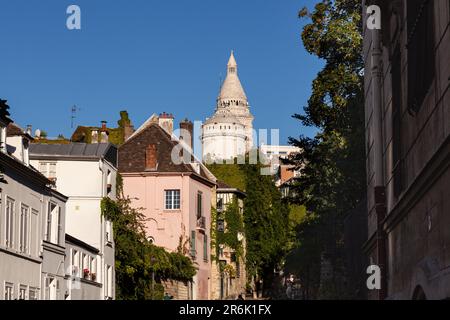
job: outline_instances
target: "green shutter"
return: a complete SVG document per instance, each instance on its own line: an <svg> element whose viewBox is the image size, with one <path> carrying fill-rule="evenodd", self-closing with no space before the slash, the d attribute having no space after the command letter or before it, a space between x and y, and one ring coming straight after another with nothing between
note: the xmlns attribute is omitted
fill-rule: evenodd
<svg viewBox="0 0 450 320"><path fill-rule="evenodd" d="M207 261L208 261L208 237L205 233L204 238L204 244L203 248L204 252L204 260Z"/></svg>

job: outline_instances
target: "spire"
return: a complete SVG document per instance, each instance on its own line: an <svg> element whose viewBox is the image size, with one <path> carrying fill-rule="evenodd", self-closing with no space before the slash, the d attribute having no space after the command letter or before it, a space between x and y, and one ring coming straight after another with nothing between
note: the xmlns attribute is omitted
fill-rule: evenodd
<svg viewBox="0 0 450 320"><path fill-rule="evenodd" d="M247 103L247 98L237 74L237 65L236 60L234 56L234 52L232 50L227 66L227 75L222 85L220 93L218 99L223 101L228 100L240 101L245 104Z"/></svg>
<svg viewBox="0 0 450 320"><path fill-rule="evenodd" d="M234 52L232 49L231 54L227 65L228 69L228 73L230 73L230 71L233 71L232 68L234 68L234 71L235 73L237 70L237 64L234 56Z"/></svg>

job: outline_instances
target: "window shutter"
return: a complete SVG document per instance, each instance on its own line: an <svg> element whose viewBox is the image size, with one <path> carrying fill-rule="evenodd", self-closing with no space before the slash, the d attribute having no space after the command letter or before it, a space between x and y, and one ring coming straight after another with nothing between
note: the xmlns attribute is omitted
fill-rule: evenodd
<svg viewBox="0 0 450 320"><path fill-rule="evenodd" d="M47 211L47 224L45 238L46 241L50 241L51 239L51 219L52 221L51 214L51 204L49 201Z"/></svg>
<svg viewBox="0 0 450 320"><path fill-rule="evenodd" d="M61 244L62 229L62 210L60 206L58 209L58 231L57 240L57 244Z"/></svg>
<svg viewBox="0 0 450 320"><path fill-rule="evenodd" d="M193 257L195 255L196 247L196 233L197 232L193 231L191 233L191 249Z"/></svg>
<svg viewBox="0 0 450 320"><path fill-rule="evenodd" d="M50 280L47 276L45 279L45 300L50 300Z"/></svg>
<svg viewBox="0 0 450 320"><path fill-rule="evenodd" d="M205 233L204 238L204 260L207 261L208 261L208 237Z"/></svg>

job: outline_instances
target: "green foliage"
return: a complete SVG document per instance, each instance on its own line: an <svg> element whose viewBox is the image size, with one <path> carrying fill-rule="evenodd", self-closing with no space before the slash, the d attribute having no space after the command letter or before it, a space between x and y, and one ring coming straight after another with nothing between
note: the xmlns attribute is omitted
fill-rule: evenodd
<svg viewBox="0 0 450 320"><path fill-rule="evenodd" d="M229 185L245 191L247 195L244 201L244 227L247 246L246 251L246 266L250 284L256 279L263 279L265 283L270 284L274 269L280 268L289 249L293 242L293 234L291 226L291 218L295 220L296 213L291 214L289 204L282 201L280 192L276 187L271 176L261 175L262 164L250 165L225 164L221 165L216 164L207 166L215 176ZM229 221L235 221L237 225L228 228L235 231L229 233L229 237L225 234L220 241L224 241L232 245L236 245L235 238L236 233L240 228L240 223L237 218L236 209L233 205L227 212Z"/></svg>
<svg viewBox="0 0 450 320"><path fill-rule="evenodd" d="M109 220L113 222L116 260L116 270L117 298L124 300L157 299L162 299L164 293L159 281L168 279L187 282L192 280L193 276L196 274L196 270L189 258L177 252L173 253L169 253L162 248L152 245L146 240L143 225L143 216L140 209L136 209L132 208L130 199L123 197L121 182L121 178L117 177L119 185L118 190L119 197L116 202L108 198L103 199L101 205L103 215ZM152 284L154 275L156 282Z"/></svg>
<svg viewBox="0 0 450 320"><path fill-rule="evenodd" d="M222 164L212 164L208 165L208 169L220 180L227 184L235 188L245 191L246 186L245 175L243 174L241 165L233 164L226 165Z"/></svg>
<svg viewBox="0 0 450 320"><path fill-rule="evenodd" d="M245 211L244 217L247 239L247 270L250 276L255 276L264 274L265 270L274 270L282 261L286 253L286 246L289 236L289 205L281 201L281 194L274 184L271 176L261 175L261 165L245 165L244 170L246 178L246 190L247 196L244 203Z"/></svg>
<svg viewBox="0 0 450 320"><path fill-rule="evenodd" d="M216 237L218 245L222 244L234 250L237 258L242 257L243 255L243 249L242 242L238 240L238 233L245 233L243 217L239 211L238 201L235 198L234 201L228 205L224 213L221 214L224 221L226 227L224 232L220 232L216 231Z"/></svg>
<svg viewBox="0 0 450 320"><path fill-rule="evenodd" d="M294 272L293 264L297 266L303 280L308 283L311 292L318 292L319 285L320 257L325 252L330 258L334 273L333 282L344 282L342 254L343 242L343 218L348 211L356 207L365 198L365 162L363 84L363 70L361 22L361 0L324 0L317 3L312 13L305 9L300 11L299 17L310 19L310 23L305 26L302 34L303 44L308 51L325 61L325 65L313 82L312 93L304 114L297 114L293 117L300 120L304 126L314 126L320 128L320 133L313 139L301 136L297 139L290 138L290 143L301 148L303 152L291 159L302 174L295 186L298 192L297 203L305 206L308 212L308 217L298 228L298 245L288 258L287 266ZM337 296L344 294L333 292Z"/></svg>

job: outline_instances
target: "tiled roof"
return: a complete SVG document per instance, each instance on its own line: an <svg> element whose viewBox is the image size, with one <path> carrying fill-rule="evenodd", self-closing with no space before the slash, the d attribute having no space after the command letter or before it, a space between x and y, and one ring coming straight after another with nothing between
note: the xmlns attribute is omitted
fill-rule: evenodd
<svg viewBox="0 0 450 320"><path fill-rule="evenodd" d="M157 150L157 168L155 172L174 173L192 173L201 177L213 183L215 183L203 165L199 165L200 169L198 174L192 165L183 163L179 164L172 163L172 149L180 143L176 140L172 140L172 137L154 121L151 117L138 131L119 148L119 171L122 173L135 173L146 172L146 150L147 146L154 144Z"/></svg>

